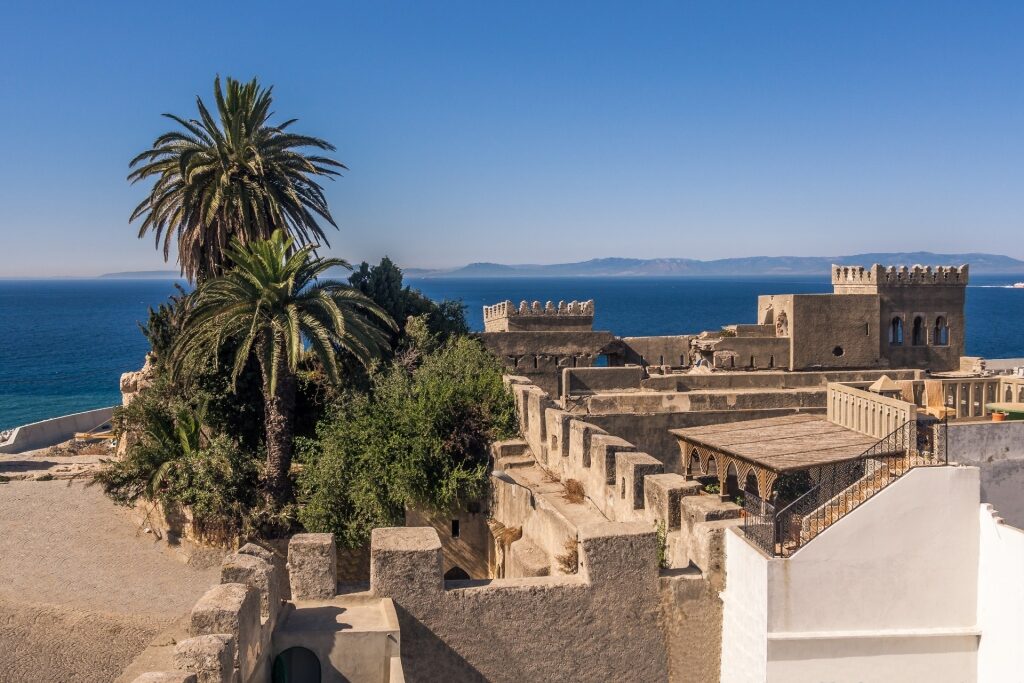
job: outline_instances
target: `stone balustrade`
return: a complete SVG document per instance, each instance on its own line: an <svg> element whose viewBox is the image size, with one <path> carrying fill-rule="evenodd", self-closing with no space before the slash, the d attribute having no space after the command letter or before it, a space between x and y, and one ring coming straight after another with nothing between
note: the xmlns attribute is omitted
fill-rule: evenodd
<svg viewBox="0 0 1024 683"><path fill-rule="evenodd" d="M916 420L917 406L910 402L884 396L862 389L839 383L829 383L827 395L827 418L833 423L878 439L882 439L908 422Z"/></svg>

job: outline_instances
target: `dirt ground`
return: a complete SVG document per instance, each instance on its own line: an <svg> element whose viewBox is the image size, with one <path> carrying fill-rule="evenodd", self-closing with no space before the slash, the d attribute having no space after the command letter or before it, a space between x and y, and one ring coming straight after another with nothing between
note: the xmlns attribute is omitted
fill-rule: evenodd
<svg viewBox="0 0 1024 683"><path fill-rule="evenodd" d="M218 567L198 568L188 566L175 551L142 531L126 510L116 506L96 487L86 487L81 481L53 480L13 480L0 484L0 596L0 683L17 683L34 681L109 682L156 636L181 617L218 578Z"/></svg>

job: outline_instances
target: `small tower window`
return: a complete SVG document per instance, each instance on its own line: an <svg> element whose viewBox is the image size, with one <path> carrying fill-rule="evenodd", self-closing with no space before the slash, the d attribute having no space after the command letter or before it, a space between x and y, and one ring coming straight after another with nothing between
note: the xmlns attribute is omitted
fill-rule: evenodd
<svg viewBox="0 0 1024 683"><path fill-rule="evenodd" d="M451 522L451 534L452 538L460 538L460 521L457 519L453 519Z"/></svg>
<svg viewBox="0 0 1024 683"><path fill-rule="evenodd" d="M889 328L889 343L892 345L903 345L903 320L898 316L894 316L891 321Z"/></svg>
<svg viewBox="0 0 1024 683"><path fill-rule="evenodd" d="M924 321L921 316L916 316L913 321L912 334L912 345L917 346L925 345L925 330Z"/></svg>
<svg viewBox="0 0 1024 683"><path fill-rule="evenodd" d="M936 318L933 335L933 344L941 346L945 346L949 344L949 329L947 321L943 315Z"/></svg>

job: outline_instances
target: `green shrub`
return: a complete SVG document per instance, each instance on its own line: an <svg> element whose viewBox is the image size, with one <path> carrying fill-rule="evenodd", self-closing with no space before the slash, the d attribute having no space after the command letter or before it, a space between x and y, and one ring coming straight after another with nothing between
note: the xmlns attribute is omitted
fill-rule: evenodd
<svg viewBox="0 0 1024 683"><path fill-rule="evenodd" d="M515 407L510 393L502 382L502 367L477 339L456 337L431 350L434 336L421 337L414 351L421 353L412 364L397 363L371 375L372 390L367 394L348 392L319 426L316 440L306 439L299 444L304 467L299 479L301 523L310 531L332 531L342 543L352 546L364 544L372 527L403 524L405 509L410 505L438 511L481 496L486 492L490 441L514 435L516 427Z"/></svg>

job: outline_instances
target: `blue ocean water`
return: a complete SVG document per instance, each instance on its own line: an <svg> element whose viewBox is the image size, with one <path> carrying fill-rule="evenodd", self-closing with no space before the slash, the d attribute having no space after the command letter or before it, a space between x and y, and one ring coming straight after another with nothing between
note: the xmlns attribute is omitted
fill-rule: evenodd
<svg viewBox="0 0 1024 683"><path fill-rule="evenodd" d="M174 290L170 280L0 280L0 429L120 402L119 374L141 367L148 345L136 323L145 320L148 307L162 303ZM830 292L829 279L816 277L749 278L574 278L410 279L409 283L434 299L462 299L473 329L482 329L482 306L504 300L596 300L595 328L626 336L693 333L731 323L755 323L757 294ZM973 276L967 295L967 353L991 358L1024 356L1024 290L1004 289L1014 278Z"/></svg>

